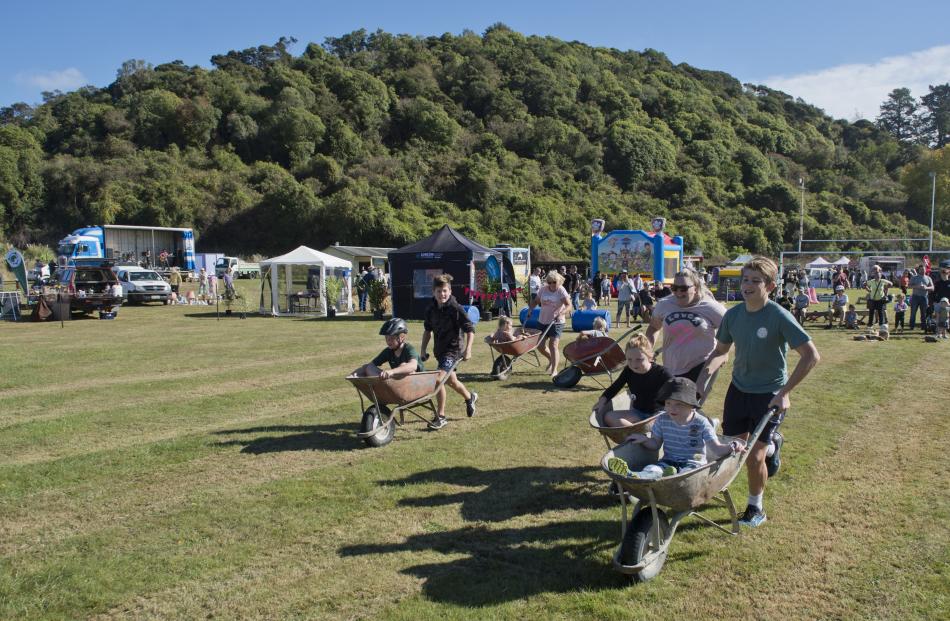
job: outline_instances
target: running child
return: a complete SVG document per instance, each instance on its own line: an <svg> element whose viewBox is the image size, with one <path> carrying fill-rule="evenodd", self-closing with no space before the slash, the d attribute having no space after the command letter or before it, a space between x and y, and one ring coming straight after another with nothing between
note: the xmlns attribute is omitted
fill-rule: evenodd
<svg viewBox="0 0 950 621"><path fill-rule="evenodd" d="M780 450L783 439L776 429L790 406L789 394L821 359L810 336L790 314L768 297L775 288L778 269L774 262L764 257L755 257L743 266L740 288L744 301L726 312L717 334L717 346L706 374L714 373L734 344L736 349L732 379L725 398L722 429L724 434L755 443L746 462L749 492L748 505L739 524L755 528L766 521L763 496L769 473L776 473L780 464ZM758 438L749 438L751 432L772 407L778 408L781 413L769 421ZM799 354L800 358L792 374L788 375L786 357L789 346Z"/></svg>
<svg viewBox="0 0 950 621"><path fill-rule="evenodd" d="M474 337L474 326L463 309L452 295L451 284L453 277L449 274L443 274L433 279L433 301L425 312L424 332L420 348L423 360L427 359L427 349L430 338L434 338L434 352L440 372L450 374L446 383L465 399L467 415L471 418L475 413L475 406L478 396L476 392L468 390L457 377L454 368L459 360L466 361L471 358L471 350ZM430 429L435 430L441 429L447 422L445 415L446 389L443 384L437 395L437 414L429 424ZM464 351L461 341L461 336L464 332L465 338Z"/></svg>

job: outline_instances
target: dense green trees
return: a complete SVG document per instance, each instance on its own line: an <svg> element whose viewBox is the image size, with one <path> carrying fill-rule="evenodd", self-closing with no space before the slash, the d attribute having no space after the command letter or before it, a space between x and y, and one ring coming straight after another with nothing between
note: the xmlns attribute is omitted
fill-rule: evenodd
<svg viewBox="0 0 950 621"><path fill-rule="evenodd" d="M725 74L672 63L659 51L625 52L521 34L497 23L480 36L470 32L423 38L359 30L291 54L294 39L214 56L210 70L176 61L155 66L137 59L124 63L109 87L47 94L42 105L15 104L0 110L0 234L11 239L53 241L75 225L111 222L193 226L199 231L199 247L247 253L283 251L298 243L404 244L448 222L485 243L530 243L540 254L579 257L588 253L588 220L604 216L611 227L645 228L653 215L667 216L670 229L686 236L688 249L721 256L740 250L776 252L798 235L799 178L806 178L806 237L923 236L929 216L929 197L920 193L921 179L943 155L923 156L902 123L915 115L908 94L896 89L879 123L834 121L809 104L763 86L744 85ZM950 92L934 86L921 103L935 145L943 146L950 130Z"/></svg>

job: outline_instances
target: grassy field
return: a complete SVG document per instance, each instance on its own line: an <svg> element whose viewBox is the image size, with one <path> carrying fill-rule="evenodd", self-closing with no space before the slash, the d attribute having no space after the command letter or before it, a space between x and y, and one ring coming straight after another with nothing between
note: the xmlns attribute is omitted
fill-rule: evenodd
<svg viewBox="0 0 950 621"><path fill-rule="evenodd" d="M609 565L620 535L619 506L607 497L605 478L597 466L605 445L586 423L599 389L587 378L571 391L560 391L527 366L503 384L488 379L488 348L478 342L474 360L463 366L463 380L481 394L478 416L467 420L460 397L450 396L449 426L436 433L408 423L387 448L368 449L354 435L360 416L357 394L342 376L383 348L377 323L364 316L329 321L261 318L216 320L211 308L150 306L123 308L116 322L85 320L60 324L0 324L0 619L140 618L403 619L657 619L727 617L757 619L950 619L950 420L945 410L950 381L950 355L945 344L924 344L917 335L879 343L854 342L844 332L813 330L823 361L792 398L783 471L768 487L766 526L733 539L688 520L675 536L666 568L654 582L631 587ZM720 380L706 410L719 413L727 382ZM744 507L744 475L733 488ZM410 337L418 344L422 325L412 322ZM712 508L707 515L722 520L727 512ZM491 331L483 322L478 339Z"/></svg>

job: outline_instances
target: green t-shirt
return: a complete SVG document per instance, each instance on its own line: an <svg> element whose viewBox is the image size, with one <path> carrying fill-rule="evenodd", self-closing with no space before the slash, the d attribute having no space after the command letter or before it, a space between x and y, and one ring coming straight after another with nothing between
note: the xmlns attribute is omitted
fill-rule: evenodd
<svg viewBox="0 0 950 621"><path fill-rule="evenodd" d="M789 346L795 349L811 340L808 334L788 311L771 300L761 309L750 314L743 302L729 309L724 316L717 334L717 340L724 343L735 343L735 353L732 381L741 392L756 394L772 393L784 386L788 379L786 357Z"/></svg>
<svg viewBox="0 0 950 621"><path fill-rule="evenodd" d="M401 354L397 356L394 350L387 347L378 355L371 362L378 367L388 362L391 368L396 368L402 364L412 360L416 360L418 366L416 370L418 372L424 371L423 363L418 353L412 345L407 342L403 345Z"/></svg>

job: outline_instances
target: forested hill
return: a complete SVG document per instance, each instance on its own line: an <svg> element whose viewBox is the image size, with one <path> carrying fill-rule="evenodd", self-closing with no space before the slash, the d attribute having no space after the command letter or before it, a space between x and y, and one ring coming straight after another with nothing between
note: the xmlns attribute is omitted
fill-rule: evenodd
<svg viewBox="0 0 950 621"><path fill-rule="evenodd" d="M644 228L655 215L667 216L670 230L686 237L688 249L719 257L741 250L772 253L797 241L801 177L806 181L806 238L927 237L930 205L912 201L900 182L901 168L919 158L918 148L902 145L872 123L833 120L811 105L765 87L743 85L727 74L671 63L660 51L627 52L520 34L498 24L485 32L424 38L360 31L306 46L292 40L212 57L212 70L174 62L153 67L144 61L127 61L109 87L48 94L40 106L12 105L0 112L0 232L9 242L53 241L79 224L112 223L194 226L199 235L199 248L265 254L285 251L301 242L316 247L331 243L399 246L419 238L447 222L484 243L530 243L542 256L581 257L589 253L589 220L606 217L609 228Z"/></svg>

